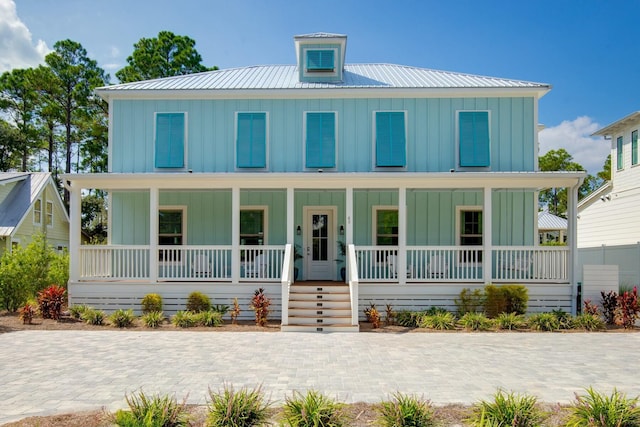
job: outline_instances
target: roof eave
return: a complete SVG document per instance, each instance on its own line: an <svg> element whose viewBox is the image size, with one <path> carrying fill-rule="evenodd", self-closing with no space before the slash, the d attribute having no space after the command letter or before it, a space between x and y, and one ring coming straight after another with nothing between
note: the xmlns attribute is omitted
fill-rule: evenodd
<svg viewBox="0 0 640 427"><path fill-rule="evenodd" d="M599 130L590 136L601 136L605 137L607 136L611 136L615 133L620 129L625 127L637 121L640 121L640 111L637 111Z"/></svg>

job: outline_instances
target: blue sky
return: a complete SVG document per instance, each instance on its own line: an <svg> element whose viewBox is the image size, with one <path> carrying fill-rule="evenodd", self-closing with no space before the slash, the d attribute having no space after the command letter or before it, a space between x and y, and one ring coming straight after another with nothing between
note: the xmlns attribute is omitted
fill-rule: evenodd
<svg viewBox="0 0 640 427"><path fill-rule="evenodd" d="M565 148L592 173L599 171L609 150L609 143L589 136L596 130L640 109L640 45L638 41L640 0L574 0L505 1L360 0L287 1L281 0L0 0L0 71L36 65L58 40L71 39L81 43L100 66L112 75L125 65L134 43L143 37L155 37L162 29L193 38L205 65L223 68L263 64L291 64L295 62L293 35L321 31L348 34L347 62L395 63L420 67L549 83L554 89L540 101L539 121L547 127L540 135L541 155L552 148Z"/></svg>

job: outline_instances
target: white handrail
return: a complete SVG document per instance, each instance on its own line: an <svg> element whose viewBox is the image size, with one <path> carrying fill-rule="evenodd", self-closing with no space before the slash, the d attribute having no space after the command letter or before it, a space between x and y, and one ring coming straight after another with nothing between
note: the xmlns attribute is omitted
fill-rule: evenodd
<svg viewBox="0 0 640 427"><path fill-rule="evenodd" d="M294 278L294 253L292 244L286 244L285 247L282 271L281 290L282 295L281 314L281 324L284 326L288 325L288 306L290 290L290 287Z"/></svg>
<svg viewBox="0 0 640 427"><path fill-rule="evenodd" d="M359 294L358 284L359 286L358 270L355 246L352 243L347 246L346 262L348 280L351 306L351 322L352 326L359 326L359 306L358 302Z"/></svg>

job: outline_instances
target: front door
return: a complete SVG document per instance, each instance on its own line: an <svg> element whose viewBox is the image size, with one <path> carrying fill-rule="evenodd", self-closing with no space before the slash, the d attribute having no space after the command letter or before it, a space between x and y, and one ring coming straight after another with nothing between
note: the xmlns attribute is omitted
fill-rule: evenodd
<svg viewBox="0 0 640 427"><path fill-rule="evenodd" d="M335 276L335 270L334 249L335 243L334 228L334 213L332 209L320 208L308 208L306 213L305 254L305 264L306 280L334 280Z"/></svg>

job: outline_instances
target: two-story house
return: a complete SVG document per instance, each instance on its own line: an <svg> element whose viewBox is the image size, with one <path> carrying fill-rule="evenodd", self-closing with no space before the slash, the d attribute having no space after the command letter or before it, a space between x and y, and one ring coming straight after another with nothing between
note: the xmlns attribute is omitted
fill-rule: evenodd
<svg viewBox="0 0 640 427"><path fill-rule="evenodd" d="M638 139L640 128L640 111L631 114L595 132L594 136L601 136L611 144L611 180L582 200L578 207L578 245L580 265L598 264L618 265L619 280L622 285L640 285L640 224L637 217L640 206L640 161L638 150Z"/></svg>
<svg viewBox="0 0 640 427"><path fill-rule="evenodd" d="M537 191L545 187L569 188L570 219L576 216L577 190L584 173L537 171L538 100L551 89L547 84L463 74L389 64L346 64L346 35L317 33L294 37L296 65L254 66L109 86L96 90L109 104L109 174L66 175L64 180L71 193L72 237L70 295L72 303L86 303L104 308L137 307L142 296L154 291L164 296L168 311L184 308L184 300L193 289L207 293L215 302L229 304L236 296L245 308L256 287L264 287L285 330L354 330L364 307L375 302L381 309L388 302L397 310L442 306L452 309L461 290L491 283L523 283L529 287L531 311L560 307L571 310L575 294L573 275L575 240L565 247L537 247ZM79 220L82 189L99 188L109 191L109 245L103 246L80 245Z"/></svg>

